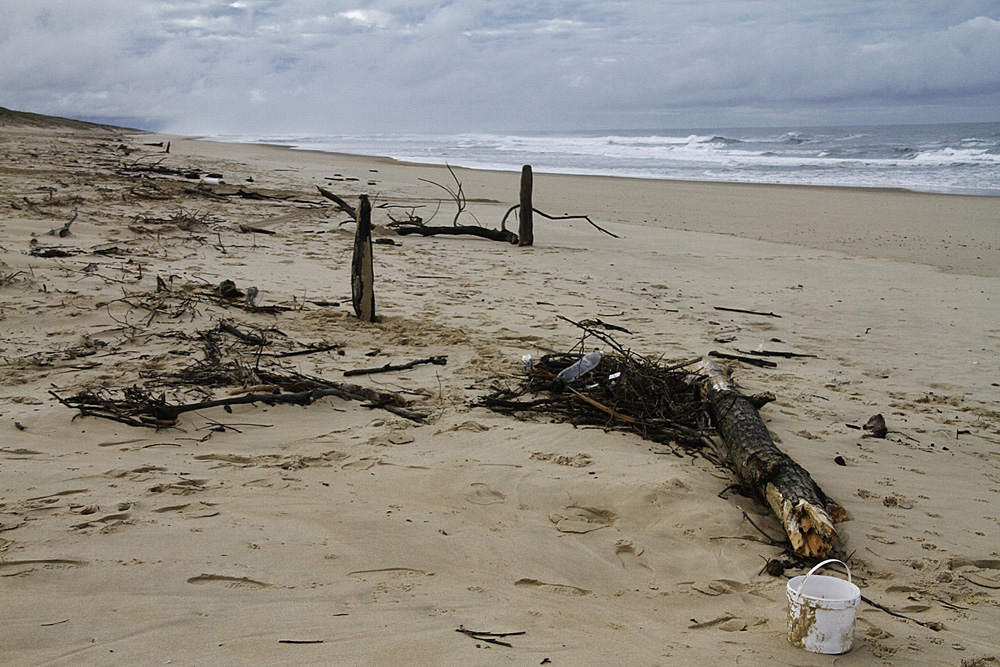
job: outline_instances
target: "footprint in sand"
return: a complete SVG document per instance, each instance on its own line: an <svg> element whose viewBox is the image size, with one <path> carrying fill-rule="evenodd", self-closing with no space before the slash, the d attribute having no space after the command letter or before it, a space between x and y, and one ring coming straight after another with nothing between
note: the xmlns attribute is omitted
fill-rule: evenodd
<svg viewBox="0 0 1000 667"><path fill-rule="evenodd" d="M348 469L367 470L381 463L381 459L377 457L367 457L346 463L341 466L342 469Z"/></svg>
<svg viewBox="0 0 1000 667"><path fill-rule="evenodd" d="M200 461L218 461L222 463L228 463L238 465L254 465L254 458L246 456L231 454L227 454L211 453L213 454L196 455L193 459Z"/></svg>
<svg viewBox="0 0 1000 667"><path fill-rule="evenodd" d="M89 489L72 489L43 496L34 497L26 499L25 502L28 503L38 501L51 501L63 496L80 494L89 492Z"/></svg>
<svg viewBox="0 0 1000 667"><path fill-rule="evenodd" d="M1000 589L1000 565L1000 560L988 559L971 560L962 558L953 558L948 562L949 569L956 572L965 580L979 587L995 590Z"/></svg>
<svg viewBox="0 0 1000 667"><path fill-rule="evenodd" d="M389 567L376 569L355 571L348 573L348 576L356 577L362 581L366 581L373 578L378 579L402 579L409 578L433 576L433 572L418 569L401 567Z"/></svg>
<svg viewBox="0 0 1000 667"><path fill-rule="evenodd" d="M194 519L216 517L221 513L214 509L215 503L202 502L195 504L187 503L154 508L152 512L161 513L175 512L185 518Z"/></svg>
<svg viewBox="0 0 1000 667"><path fill-rule="evenodd" d="M554 453L539 452L535 452L531 454L530 458L534 460L549 461L558 465L562 465L572 467L585 467L591 465L593 461L592 457L586 453L579 453L575 455L562 455Z"/></svg>
<svg viewBox="0 0 1000 667"><path fill-rule="evenodd" d="M590 595L592 591L582 588L565 584L552 584L529 578L522 578L515 582L514 586L521 587L534 588L545 592L569 596L583 596Z"/></svg>
<svg viewBox="0 0 1000 667"><path fill-rule="evenodd" d="M275 585L265 582L255 580L244 577L238 577L214 574L203 574L189 578L186 583L195 584L220 584L229 588L246 589L251 589L270 588L275 587Z"/></svg>
<svg viewBox="0 0 1000 667"><path fill-rule="evenodd" d="M130 523L131 515L127 512L108 515L71 526L72 529L81 530L93 527L99 527L103 530L107 531L124 524Z"/></svg>
<svg viewBox="0 0 1000 667"><path fill-rule="evenodd" d="M149 492L154 493L170 493L176 495L187 495L204 489L210 480L200 479L184 479L176 482L159 484L149 488Z"/></svg>
<svg viewBox="0 0 1000 667"><path fill-rule="evenodd" d="M716 627L724 631L731 632L743 631L747 629L747 623L743 619L729 615L725 615L708 621L696 623L688 626L688 629L700 629Z"/></svg>
<svg viewBox="0 0 1000 667"><path fill-rule="evenodd" d="M451 427L439 430L434 435L451 432L483 432L488 431L490 427L474 421L465 421Z"/></svg>
<svg viewBox="0 0 1000 667"><path fill-rule="evenodd" d="M290 482L275 478L260 478L246 482L241 486L251 488L285 489L290 486Z"/></svg>
<svg viewBox="0 0 1000 667"><path fill-rule="evenodd" d="M648 572L653 572L652 568L640 561L640 557L644 550L637 546L627 539L620 539L615 546L615 553L621 562L624 569L632 571L641 570Z"/></svg>
<svg viewBox="0 0 1000 667"><path fill-rule="evenodd" d="M560 532L584 534L613 525L619 518L617 514L611 511L597 508L572 506L550 514L549 518Z"/></svg>
<svg viewBox="0 0 1000 667"><path fill-rule="evenodd" d="M476 482L470 485L465 491L463 495L466 500L471 503L481 505L488 505L502 503L506 502L506 497L503 493L493 490L488 484Z"/></svg>
<svg viewBox="0 0 1000 667"><path fill-rule="evenodd" d="M748 593L772 602L775 600L771 596L763 591L773 592L766 586L752 586L738 581L726 579L717 579L709 582L701 582L690 585L692 589L705 595L714 596L739 593Z"/></svg>
<svg viewBox="0 0 1000 667"><path fill-rule="evenodd" d="M70 559L23 559L19 560L0 561L0 577L18 576L29 573L39 568L50 569L66 569L78 567L82 567L88 565L87 561L82 561Z"/></svg>

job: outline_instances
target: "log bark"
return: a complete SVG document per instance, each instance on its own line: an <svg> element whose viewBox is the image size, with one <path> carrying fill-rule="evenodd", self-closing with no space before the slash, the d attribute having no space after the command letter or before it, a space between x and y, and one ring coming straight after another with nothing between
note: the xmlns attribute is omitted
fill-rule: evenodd
<svg viewBox="0 0 1000 667"><path fill-rule="evenodd" d="M848 519L845 509L826 495L805 469L776 447L752 400L735 389L724 371L715 363L706 359L698 368L703 378L700 387L716 427L722 438L722 455L743 486L771 508L780 521L795 552L803 557L824 557L832 551L837 534L834 524Z"/></svg>
<svg viewBox="0 0 1000 667"><path fill-rule="evenodd" d="M354 243L352 263L352 300L355 313L360 320L373 323L376 319L375 312L373 262L371 232L371 205L366 195L360 195L360 204L357 210L357 226Z"/></svg>
<svg viewBox="0 0 1000 667"><path fill-rule="evenodd" d="M533 182L532 169L530 165L523 165L520 187L520 199L518 241L519 246L533 246L533 221L532 194Z"/></svg>

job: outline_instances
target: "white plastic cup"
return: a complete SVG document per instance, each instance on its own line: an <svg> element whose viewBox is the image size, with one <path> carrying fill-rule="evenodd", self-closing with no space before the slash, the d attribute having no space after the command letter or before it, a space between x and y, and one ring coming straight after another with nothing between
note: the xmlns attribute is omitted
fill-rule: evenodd
<svg viewBox="0 0 1000 667"><path fill-rule="evenodd" d="M850 570L846 564L836 559L828 559L813 567L807 574L794 577L787 582L788 608L787 612L788 640L793 645L815 653L832 654L842 654L851 650L857 610L861 596L860 589L852 582ZM829 563L839 563L844 566L848 577L847 581L834 577L813 574L818 570Z"/></svg>

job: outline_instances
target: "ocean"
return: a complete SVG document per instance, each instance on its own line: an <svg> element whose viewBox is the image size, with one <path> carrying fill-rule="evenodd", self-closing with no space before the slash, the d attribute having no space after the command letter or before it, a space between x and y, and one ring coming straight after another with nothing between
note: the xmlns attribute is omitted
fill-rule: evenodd
<svg viewBox="0 0 1000 667"><path fill-rule="evenodd" d="M1000 123L754 128L701 128L660 130L435 134L216 136L216 140L289 145L302 149L389 157L397 160L516 172L529 163L536 173L586 174L655 179L892 188L969 195L1000 196Z"/></svg>

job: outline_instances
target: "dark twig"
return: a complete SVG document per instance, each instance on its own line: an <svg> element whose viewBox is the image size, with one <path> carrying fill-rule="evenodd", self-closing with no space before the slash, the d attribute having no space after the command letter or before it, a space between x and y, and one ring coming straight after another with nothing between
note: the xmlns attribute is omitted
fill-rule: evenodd
<svg viewBox="0 0 1000 667"><path fill-rule="evenodd" d="M752 355L768 357L793 358L818 358L817 355L802 353L780 351L760 350L754 350L747 353Z"/></svg>
<svg viewBox="0 0 1000 667"><path fill-rule="evenodd" d="M778 318L781 318L781 316L772 312L765 312L742 309L715 306L714 309L720 311L732 312L739 313L763 316Z"/></svg>
<svg viewBox="0 0 1000 667"><path fill-rule="evenodd" d="M427 358L415 360L407 363L397 365L387 364L381 367L366 369L353 369L344 371L343 376L348 377L362 375L367 375L411 369L419 365L424 364L445 365L447 362L447 356L435 356Z"/></svg>
<svg viewBox="0 0 1000 667"><path fill-rule="evenodd" d="M892 610L885 606L872 600L862 594L861 599L865 602L874 607L881 610L890 615L902 619L911 621L936 632L946 629L942 623L935 621L923 621L900 613Z"/></svg>
<svg viewBox="0 0 1000 667"><path fill-rule="evenodd" d="M268 340L264 336L260 335L246 333L240 330L229 321L224 320L219 323L219 330L231 334L242 341L255 346L264 346L268 344Z"/></svg>
<svg viewBox="0 0 1000 667"><path fill-rule="evenodd" d="M453 226L458 226L458 221L461 215L465 211L467 204L467 200L463 189L463 185L451 166L446 164L447 169L456 183L456 187L454 188L423 178L418 179L442 189L450 195L457 206L457 210L453 220Z"/></svg>
<svg viewBox="0 0 1000 667"><path fill-rule="evenodd" d="M460 626L456 631L483 642L509 647L513 646L508 642L502 641L501 638L523 635L527 633L523 631L502 633L482 631L475 631L464 628L464 626Z"/></svg>
<svg viewBox="0 0 1000 667"><path fill-rule="evenodd" d="M781 540L776 539L767 533L750 518L746 511L742 511L743 516L767 541L770 545L787 549L791 545L787 539Z"/></svg>
<svg viewBox="0 0 1000 667"><path fill-rule="evenodd" d="M771 368L777 367L776 363L765 359L761 359L753 357L749 357L741 355L734 355L713 350L708 353L708 356L716 358L739 361L743 363L760 367Z"/></svg>
<svg viewBox="0 0 1000 667"><path fill-rule="evenodd" d="M532 208L532 211L547 219L555 221L580 219L585 220L592 226L603 233L615 238L620 238L619 236L601 227L594 222L586 215L577 215L553 216L546 213L535 208ZM506 220L512 213L520 208L520 203L509 208L505 214L501 222L501 228L505 229Z"/></svg>

